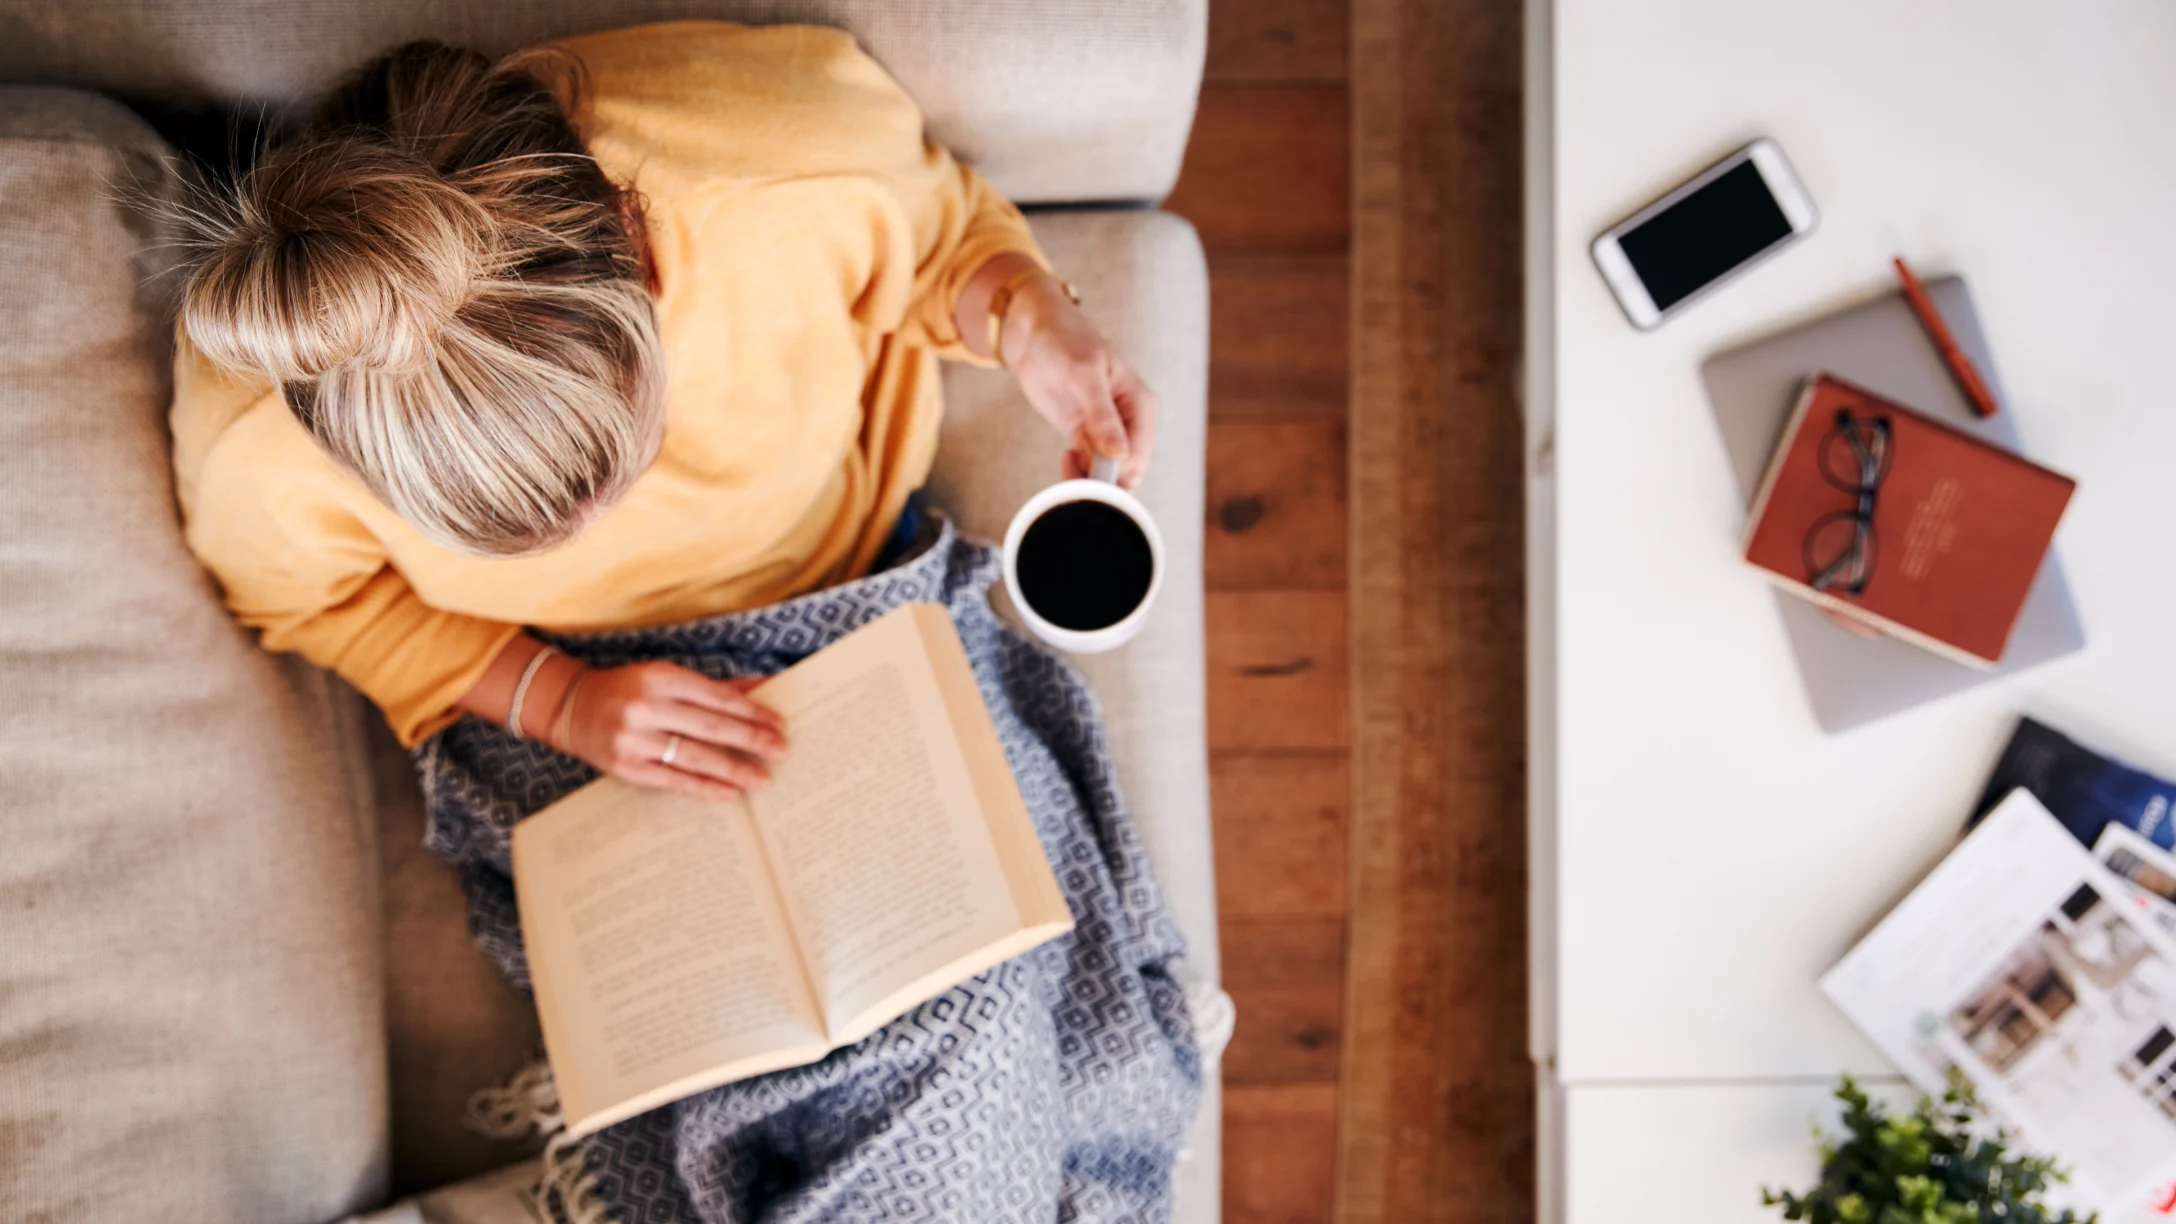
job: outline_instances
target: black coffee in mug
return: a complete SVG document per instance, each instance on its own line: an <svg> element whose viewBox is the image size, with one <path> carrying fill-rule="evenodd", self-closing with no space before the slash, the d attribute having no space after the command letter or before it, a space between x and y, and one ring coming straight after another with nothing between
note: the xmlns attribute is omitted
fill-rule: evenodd
<svg viewBox="0 0 2176 1224"><path fill-rule="evenodd" d="M1015 559L1016 595L1046 622L1064 629L1085 632L1103 629L1123 621L1148 597L1154 578L1154 561L1150 543L1140 526L1125 512L1102 501L1085 499L1059 503L1043 511L1022 535Z"/></svg>

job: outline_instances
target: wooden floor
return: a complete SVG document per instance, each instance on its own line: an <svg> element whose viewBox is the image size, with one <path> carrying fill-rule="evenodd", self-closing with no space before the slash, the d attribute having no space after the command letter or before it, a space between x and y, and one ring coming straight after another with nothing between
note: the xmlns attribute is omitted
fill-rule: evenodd
<svg viewBox="0 0 2176 1224"><path fill-rule="evenodd" d="M1346 439L1350 152L1346 7L1335 0L1212 0L1207 76L1185 168L1167 207L1195 224L1207 250L1211 281L1211 353L1206 566L1212 783L1224 980L1241 1018L1225 1060L1225 1220L1240 1224L1328 1221L1334 1200L1349 786Z"/></svg>
<svg viewBox="0 0 2176 1224"><path fill-rule="evenodd" d="M1518 6L1501 0L1212 0L1206 83L1185 169L1167 207L1194 222L1209 253L1212 307L1207 556L1212 778L1225 981L1241 1016L1225 1065L1225 1218L1237 1224L1396 1220L1501 1221L1531 1219L1531 1118L1525 1057L1519 451L1512 385L1518 333ZM1369 48L1363 77L1350 70L1356 33ZM1443 59L1448 82L1424 71L1427 53Z"/></svg>

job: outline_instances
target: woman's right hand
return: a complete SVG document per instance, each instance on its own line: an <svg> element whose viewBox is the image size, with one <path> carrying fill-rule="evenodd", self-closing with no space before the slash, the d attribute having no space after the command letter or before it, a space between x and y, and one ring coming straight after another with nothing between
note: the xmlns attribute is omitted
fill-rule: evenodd
<svg viewBox="0 0 2176 1224"><path fill-rule="evenodd" d="M726 799L742 791L760 789L770 781L769 765L783 758L786 748L783 718L746 694L761 678L719 681L671 663L653 662L591 670L579 677L565 719L554 719L554 747L628 782L709 799Z"/></svg>

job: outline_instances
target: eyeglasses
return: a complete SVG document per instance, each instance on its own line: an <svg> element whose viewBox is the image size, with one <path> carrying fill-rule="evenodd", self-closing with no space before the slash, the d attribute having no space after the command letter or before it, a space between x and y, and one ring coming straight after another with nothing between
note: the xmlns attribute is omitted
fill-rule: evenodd
<svg viewBox="0 0 2176 1224"><path fill-rule="evenodd" d="M1873 522L1879 488L1888 473L1892 455L1890 418L1883 416L1860 416L1843 408L1821 445L1819 460L1822 475L1831 485L1857 499L1854 508L1830 513L1816 520L1803 539L1802 551L1810 586L1817 591L1861 596L1873 571L1877 541Z"/></svg>

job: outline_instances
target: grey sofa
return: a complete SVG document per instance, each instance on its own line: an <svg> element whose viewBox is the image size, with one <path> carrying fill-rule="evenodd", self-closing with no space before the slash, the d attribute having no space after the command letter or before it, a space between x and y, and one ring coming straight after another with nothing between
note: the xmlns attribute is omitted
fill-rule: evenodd
<svg viewBox="0 0 2176 1224"><path fill-rule="evenodd" d="M0 1219L323 1222L371 1211L388 1220L522 1220L523 1152L462 1127L463 1102L534 1056L534 1014L470 946L451 872L420 851L421 815L405 758L361 699L310 667L264 655L232 623L179 539L166 454L171 249L122 197L167 182L170 148L138 112L154 113L166 131L217 130L232 109L289 112L369 53L425 35L499 51L575 31L689 16L837 24L854 31L924 105L934 134L1034 211L1036 233L1166 403L1157 467L1144 489L1172 548L1172 578L1151 629L1122 651L1082 661L1106 705L1123 774L1153 857L1194 947L1189 973L1213 984L1217 949L1207 818L1200 571L1207 277L1186 223L1143 206L1170 189L1192 115L1206 31L1202 0L799 0L585 0L344 3L339 0L12 0L0 14L0 837ZM933 497L986 537L1056 471L1058 448L1002 375L955 367ZM1217 1102L1212 1091L1180 1175L1180 1219L1217 1217Z"/></svg>

